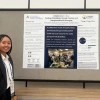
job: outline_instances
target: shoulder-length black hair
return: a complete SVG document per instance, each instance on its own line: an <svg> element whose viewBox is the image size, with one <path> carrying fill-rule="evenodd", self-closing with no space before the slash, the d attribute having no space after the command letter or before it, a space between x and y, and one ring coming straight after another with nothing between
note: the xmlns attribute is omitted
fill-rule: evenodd
<svg viewBox="0 0 100 100"><path fill-rule="evenodd" d="M0 34L0 43L4 37L8 37L9 38L11 42L11 46L10 50L5 54L9 54L8 55L11 53L12 49L12 41L10 37L8 35L4 34Z"/></svg>

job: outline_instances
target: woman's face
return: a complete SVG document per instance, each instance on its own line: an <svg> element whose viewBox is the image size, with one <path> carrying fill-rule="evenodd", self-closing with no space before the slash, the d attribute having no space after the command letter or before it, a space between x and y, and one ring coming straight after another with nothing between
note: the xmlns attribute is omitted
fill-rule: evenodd
<svg viewBox="0 0 100 100"><path fill-rule="evenodd" d="M11 46L11 42L9 38L7 37L3 37L0 41L0 52L2 53L6 53L10 50Z"/></svg>

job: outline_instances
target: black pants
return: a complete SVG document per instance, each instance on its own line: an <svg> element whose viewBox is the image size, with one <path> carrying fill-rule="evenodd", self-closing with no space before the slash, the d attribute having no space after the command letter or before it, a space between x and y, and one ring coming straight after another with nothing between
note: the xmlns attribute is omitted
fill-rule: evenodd
<svg viewBox="0 0 100 100"><path fill-rule="evenodd" d="M11 100L11 96L10 89L9 87L4 93L1 97L0 95L0 100Z"/></svg>

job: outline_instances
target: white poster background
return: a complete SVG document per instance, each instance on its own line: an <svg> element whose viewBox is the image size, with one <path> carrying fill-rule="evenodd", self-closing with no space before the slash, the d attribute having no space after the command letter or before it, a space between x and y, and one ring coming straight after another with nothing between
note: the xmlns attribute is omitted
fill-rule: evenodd
<svg viewBox="0 0 100 100"><path fill-rule="evenodd" d="M24 35L23 52L23 68L44 68L44 64L45 46L45 26L77 26L77 62L77 69L99 69L99 62L98 45L98 23L99 15L97 14L25 14L24 17Z"/></svg>

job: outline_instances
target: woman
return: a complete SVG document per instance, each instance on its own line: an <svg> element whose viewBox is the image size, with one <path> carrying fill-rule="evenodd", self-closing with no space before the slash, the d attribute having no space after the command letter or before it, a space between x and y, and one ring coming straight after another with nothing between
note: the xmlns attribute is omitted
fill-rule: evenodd
<svg viewBox="0 0 100 100"><path fill-rule="evenodd" d="M14 92L14 88L13 73L13 63L12 59L10 55L12 48L12 40L11 39L8 35L2 34L0 36L0 100L11 100L12 97L14 97L14 100L16 100L15 94Z"/></svg>

